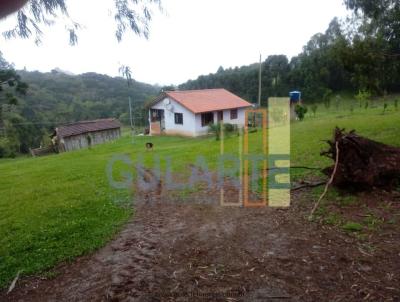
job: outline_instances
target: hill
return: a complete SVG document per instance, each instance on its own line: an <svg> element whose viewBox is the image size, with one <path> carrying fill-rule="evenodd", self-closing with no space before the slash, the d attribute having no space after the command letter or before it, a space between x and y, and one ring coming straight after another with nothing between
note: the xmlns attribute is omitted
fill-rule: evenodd
<svg viewBox="0 0 400 302"><path fill-rule="evenodd" d="M121 77L112 77L95 73L87 73L79 75L71 75L56 69L48 73L23 71L17 71L21 81L29 85L25 95L16 95L17 99L11 103L0 99L1 108L0 119L0 130L4 134L0 138L0 157L13 156L18 153L26 153L31 148L48 143L50 131L57 125L68 122L100 118L113 117L118 118L122 123L129 124L129 111L128 98L131 97L134 115L135 124L144 124L145 116L143 109L143 103L157 95L161 88L132 80L129 87L126 80Z"/></svg>
<svg viewBox="0 0 400 302"><path fill-rule="evenodd" d="M128 97L131 96L133 107L136 109L141 107L145 101L155 95L159 92L159 88L154 86L133 80L129 87L124 79L120 77L115 78L95 73L86 73L74 76L54 70L49 73L19 71L22 80L28 84L29 88L26 96L22 98L22 104L28 116L30 121L37 123L45 122L56 124L73 121L89 119L110 117L121 118L122 122L127 122L128 104Z"/></svg>

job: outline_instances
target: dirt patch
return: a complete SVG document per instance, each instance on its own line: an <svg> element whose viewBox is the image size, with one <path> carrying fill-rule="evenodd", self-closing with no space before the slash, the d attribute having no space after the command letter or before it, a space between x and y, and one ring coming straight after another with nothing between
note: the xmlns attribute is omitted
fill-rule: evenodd
<svg viewBox="0 0 400 302"><path fill-rule="evenodd" d="M366 252L359 240L331 226L308 222L306 218L312 206L307 192L298 192L292 198L292 206L287 209L222 207L209 201L210 197L218 200L217 190L190 192L194 201L207 201L207 204L192 204L187 197L184 203L179 201L179 196L174 200L166 200L161 196L146 196L148 202L137 205L136 215L115 240L91 256L82 257L72 264L60 266L56 270L58 274L53 279L29 278L21 280L10 295L0 294L0 301L362 301L398 301L400 297L400 243L399 223L393 224L393 228L372 236L374 247L374 252Z"/></svg>

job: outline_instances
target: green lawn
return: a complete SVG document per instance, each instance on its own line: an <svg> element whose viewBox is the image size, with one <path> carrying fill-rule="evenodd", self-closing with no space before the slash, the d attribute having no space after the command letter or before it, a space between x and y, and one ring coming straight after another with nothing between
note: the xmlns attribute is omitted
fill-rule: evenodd
<svg viewBox="0 0 400 302"><path fill-rule="evenodd" d="M161 157L161 167L165 169L165 158L171 157L173 171L188 173L188 165L194 162L198 155L204 156L211 170L216 170L220 145L213 137L193 139L174 137L134 137L125 136L118 141L94 147L90 150L84 150L39 158L24 158L0 160L0 287L7 286L19 270L24 275L45 271L58 263L92 251L101 246L115 234L133 213L132 208L124 206L133 198L128 190L112 189L109 185L106 173L107 164L114 154L125 154L133 160L143 157L146 165L152 165L154 156ZM304 165L318 167L323 167L330 164L329 160L319 156L320 150L326 147L322 140L330 139L334 126L355 129L361 134L382 142L400 146L400 113L391 108L384 116L381 108L367 109L356 108L353 113L343 109L337 113L333 107L328 111L320 106L315 117L307 116L304 121L292 123L292 136L291 153L292 165ZM238 137L226 138L225 147L226 152L236 154L238 150ZM154 151L146 152L143 145L150 140L156 145ZM250 138L250 144L257 146L256 142L260 140L260 133L253 133ZM313 172L295 170L294 178L304 177ZM120 177L121 171L127 169L126 165L116 165L115 178Z"/></svg>

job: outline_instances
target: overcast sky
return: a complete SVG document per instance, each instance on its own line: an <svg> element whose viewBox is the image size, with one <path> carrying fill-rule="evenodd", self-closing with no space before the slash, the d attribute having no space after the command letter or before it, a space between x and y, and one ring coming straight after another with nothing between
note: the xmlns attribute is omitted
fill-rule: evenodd
<svg viewBox="0 0 400 302"><path fill-rule="evenodd" d="M77 46L70 47L64 23L45 29L43 43L37 47L32 40L6 40L0 38L0 49L7 60L14 63L17 68L25 68L32 70L49 71L56 67L78 74L92 71L113 76L118 75L118 69L121 64L129 65L136 80L154 84L179 84L200 75L215 72L220 65L225 68L250 64L258 61L259 53L265 58L272 54L285 54L290 57L298 54L313 34L325 31L333 16L345 17L348 13L340 0L175 0L162 0L165 13L156 13L152 22L149 41L131 34L126 35L120 44L115 37L115 24L109 12L113 7L114 0L66 0L71 18L84 26L79 33L79 42ZM14 19L10 17L0 23L0 32L9 29Z"/></svg>

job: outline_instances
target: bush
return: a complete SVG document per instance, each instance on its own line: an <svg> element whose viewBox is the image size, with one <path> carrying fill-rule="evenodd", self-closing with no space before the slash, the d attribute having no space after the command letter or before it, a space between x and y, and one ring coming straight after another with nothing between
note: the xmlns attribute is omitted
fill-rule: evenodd
<svg viewBox="0 0 400 302"><path fill-rule="evenodd" d="M4 138L0 138L0 158L13 157L15 157L15 153L13 151L11 147L10 141L6 138L2 137Z"/></svg>
<svg viewBox="0 0 400 302"><path fill-rule="evenodd" d="M225 123L224 126L224 132L227 133L231 133L235 131L236 127L237 126L229 123Z"/></svg>
<svg viewBox="0 0 400 302"><path fill-rule="evenodd" d="M383 105L383 110L382 114L386 114L385 113L388 107L388 103L385 101Z"/></svg>
<svg viewBox="0 0 400 302"><path fill-rule="evenodd" d="M369 91L365 90L359 90L358 94L356 96L355 94L356 101L357 99L359 103L359 107L361 108L363 104L363 102L367 102L370 98L371 97L371 93Z"/></svg>
<svg viewBox="0 0 400 302"><path fill-rule="evenodd" d="M214 134L216 138L216 140L219 140L220 139L221 129L221 123L217 123L215 124L210 124L209 127L208 132ZM223 132L225 136L228 136L238 131L237 125L235 125L228 123L224 123L223 126Z"/></svg>
<svg viewBox="0 0 400 302"><path fill-rule="evenodd" d="M316 116L316 112L318 108L318 105L317 104L313 104L311 107L311 110L313 113L314 118Z"/></svg>
<svg viewBox="0 0 400 302"><path fill-rule="evenodd" d="M296 104L295 108L295 112L299 120L302 121L304 119L305 115L306 114L308 110L307 107L299 104Z"/></svg>

